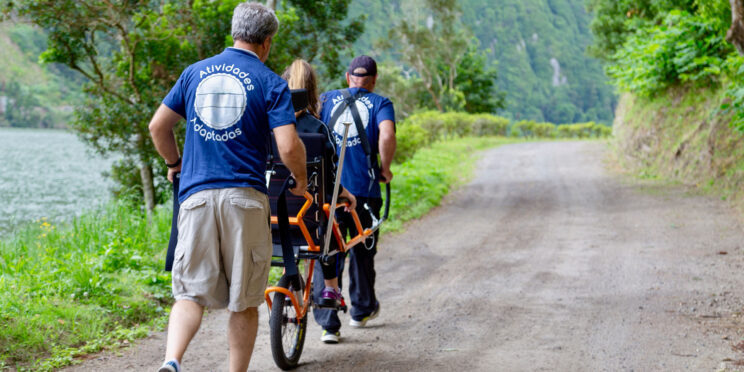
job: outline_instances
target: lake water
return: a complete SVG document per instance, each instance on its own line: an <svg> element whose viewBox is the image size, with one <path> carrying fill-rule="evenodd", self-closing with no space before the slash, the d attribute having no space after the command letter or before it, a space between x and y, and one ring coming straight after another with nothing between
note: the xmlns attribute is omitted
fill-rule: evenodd
<svg viewBox="0 0 744 372"><path fill-rule="evenodd" d="M0 238L9 234L14 228L29 222L45 217L55 222L67 220L87 209L94 208L109 199L111 182L102 176L101 172L109 170L111 161L95 155L71 132L56 130L0 128Z"/></svg>

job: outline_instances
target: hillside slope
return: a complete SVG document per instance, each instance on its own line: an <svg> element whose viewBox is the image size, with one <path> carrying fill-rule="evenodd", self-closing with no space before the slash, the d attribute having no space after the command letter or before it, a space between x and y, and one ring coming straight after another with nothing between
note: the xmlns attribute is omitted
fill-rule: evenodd
<svg viewBox="0 0 744 372"><path fill-rule="evenodd" d="M587 56L585 51L592 39L588 25L591 17L586 12L583 0L460 0L463 24L468 25L480 42L480 48L489 51L489 61L497 66L499 74L497 82L500 89L506 92L507 105L504 114L511 118L561 123L595 121L608 123L612 121L616 98L606 78L598 61ZM365 53L385 58L390 54L386 51L375 49L375 41L386 36L389 29L402 17L407 17L416 12L426 12L423 0L400 1L396 0L355 0L350 10L351 15L368 14L365 33L355 44L355 53Z"/></svg>
<svg viewBox="0 0 744 372"><path fill-rule="evenodd" d="M724 98L725 87L714 89L690 89L678 88L654 99L639 98L626 93L620 100L613 128L615 138L614 142L621 165L643 177L671 179L713 191L724 199L730 199L743 206L744 195L741 191L744 180L744 135L730 127L731 117L719 111Z"/></svg>
<svg viewBox="0 0 744 372"><path fill-rule="evenodd" d="M81 80L76 74L63 66L55 65L40 65L37 59L46 46L46 38L42 31L25 24L6 22L0 24L0 48L3 56L0 65L0 126L29 127L65 127L65 123L71 118L73 106L81 101L82 93L80 88Z"/></svg>

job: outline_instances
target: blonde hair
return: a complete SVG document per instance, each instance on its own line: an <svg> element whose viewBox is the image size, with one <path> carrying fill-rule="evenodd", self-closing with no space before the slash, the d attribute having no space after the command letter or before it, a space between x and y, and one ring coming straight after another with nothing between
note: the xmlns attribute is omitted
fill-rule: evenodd
<svg viewBox="0 0 744 372"><path fill-rule="evenodd" d="M307 89L309 104L307 109L309 113L319 119L319 104L318 99L317 76L314 70L310 64L304 60L300 59L296 59L283 73L281 77L287 81L290 89Z"/></svg>

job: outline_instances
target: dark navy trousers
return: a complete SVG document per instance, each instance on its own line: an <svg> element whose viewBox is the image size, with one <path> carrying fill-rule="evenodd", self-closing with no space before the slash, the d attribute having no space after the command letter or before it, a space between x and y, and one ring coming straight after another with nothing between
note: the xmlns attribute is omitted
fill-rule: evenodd
<svg viewBox="0 0 744 372"><path fill-rule="evenodd" d="M336 262L339 284L342 288L342 275L345 264L345 256L349 255L349 297L351 306L350 313L353 319L360 320L369 315L377 308L378 304L374 289L375 281L374 257L377 251L378 229L368 241L358 244L348 252L338 254ZM375 198L357 197L356 211L359 217L363 229L371 227L373 221L368 211L364 207L364 203L368 204L375 217L379 219L382 202L382 198ZM340 329L341 323L336 310L316 308L312 311L316 322L326 330L335 333ZM313 292L315 303L320 302L324 284L321 263L317 260L314 271L313 286ZM358 235L351 214L340 212L337 215L342 235L350 234L352 236Z"/></svg>

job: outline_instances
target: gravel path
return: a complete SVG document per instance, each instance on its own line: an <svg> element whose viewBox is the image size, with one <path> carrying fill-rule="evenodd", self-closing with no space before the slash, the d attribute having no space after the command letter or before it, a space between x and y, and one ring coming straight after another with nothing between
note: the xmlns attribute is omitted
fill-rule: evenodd
<svg viewBox="0 0 744 372"><path fill-rule="evenodd" d="M708 196L689 195L684 187L651 185L612 174L604 167L605 145L598 142L551 142L503 146L485 153L474 181L448 196L443 205L399 234L384 236L377 259L378 293L382 306L381 315L366 329L341 328L342 344L326 345L319 342L320 328L311 320L300 371L715 371L721 368L735 368L744 358L743 330L744 288L741 284L744 232L734 212L723 202ZM186 371L226 371L226 312L209 312L183 363ZM157 370L164 352L165 335L159 332L123 351L101 354L68 371ZM251 370L275 370L269 347L266 306L261 308L260 328Z"/></svg>

